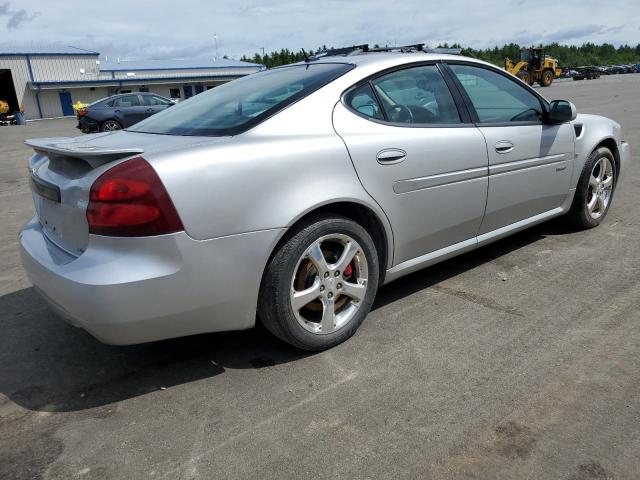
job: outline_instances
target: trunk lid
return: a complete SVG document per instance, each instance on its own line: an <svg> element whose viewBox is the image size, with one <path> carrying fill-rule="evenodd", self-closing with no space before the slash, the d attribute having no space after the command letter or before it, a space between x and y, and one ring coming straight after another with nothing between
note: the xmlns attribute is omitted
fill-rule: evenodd
<svg viewBox="0 0 640 480"><path fill-rule="evenodd" d="M82 254L88 245L89 237L89 229L86 217L90 189L96 178L109 168L107 164L144 154L146 159L155 152L182 149L210 140L196 137L181 137L120 131L73 138L68 137L26 140L25 143L34 149L35 153L29 161L30 184L37 217L47 238L61 249L76 257Z"/></svg>

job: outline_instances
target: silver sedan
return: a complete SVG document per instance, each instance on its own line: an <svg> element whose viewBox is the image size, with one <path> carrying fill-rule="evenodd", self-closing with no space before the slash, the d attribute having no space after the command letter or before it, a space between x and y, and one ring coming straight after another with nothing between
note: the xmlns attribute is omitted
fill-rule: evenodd
<svg viewBox="0 0 640 480"><path fill-rule="evenodd" d="M617 122L593 115L578 115L570 101L548 101L518 79L489 64L462 56L430 53L331 52L323 57L251 75L205 92L122 131L70 138L28 140L34 151L29 163L36 216L19 233L23 264L34 286L61 315L108 344L131 344L199 333L252 328L258 318L273 334L298 347L311 350L327 349L349 338L365 320L380 286L407 274L559 215L579 228L592 228L603 222L630 154Z"/></svg>

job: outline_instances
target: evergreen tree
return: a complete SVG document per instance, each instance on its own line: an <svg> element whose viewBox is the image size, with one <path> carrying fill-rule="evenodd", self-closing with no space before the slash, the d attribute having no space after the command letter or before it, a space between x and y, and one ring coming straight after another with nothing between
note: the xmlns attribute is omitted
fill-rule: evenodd
<svg viewBox="0 0 640 480"><path fill-rule="evenodd" d="M632 64L640 63L640 43L634 47L627 45L616 46L606 43L599 45L588 42L580 46L552 43L544 46L546 53L559 61L559 65L563 68L591 65L609 65ZM479 50L464 46L457 42L450 45L446 43L438 46L445 48L462 48L462 54L484 60L499 66L504 65L504 58L508 57L514 60L519 58L520 49L529 47L513 43ZM262 64L269 68L303 61L305 57L302 50L294 51L284 48L279 51L267 53L263 56L257 53L252 57L242 56L241 61ZM312 57L316 52L321 52L332 48L324 45L315 51L308 49L307 54Z"/></svg>

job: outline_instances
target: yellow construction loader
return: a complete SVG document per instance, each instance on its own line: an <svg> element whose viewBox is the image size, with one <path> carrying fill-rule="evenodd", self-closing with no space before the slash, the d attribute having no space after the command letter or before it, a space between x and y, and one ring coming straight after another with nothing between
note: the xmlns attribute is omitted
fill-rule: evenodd
<svg viewBox="0 0 640 480"><path fill-rule="evenodd" d="M520 58L516 63L509 58L505 58L505 70L514 75L527 84L532 85L537 82L544 87L550 86L555 78L561 77L562 69L558 67L558 60L552 57L546 55L544 49L538 48L520 49Z"/></svg>

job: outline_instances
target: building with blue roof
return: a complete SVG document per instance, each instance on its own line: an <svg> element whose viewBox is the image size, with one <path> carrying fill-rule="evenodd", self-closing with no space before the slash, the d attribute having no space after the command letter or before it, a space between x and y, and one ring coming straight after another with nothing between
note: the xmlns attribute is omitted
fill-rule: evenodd
<svg viewBox="0 0 640 480"><path fill-rule="evenodd" d="M74 115L73 104L77 102L89 103L114 94L141 91L154 93L178 100L187 98L234 79L262 70L265 66L236 60L211 58L201 59L122 61L117 58L100 58L100 53L75 47L21 47L9 48L0 46L0 99L8 102L13 112L23 107L26 119L51 118Z"/></svg>

